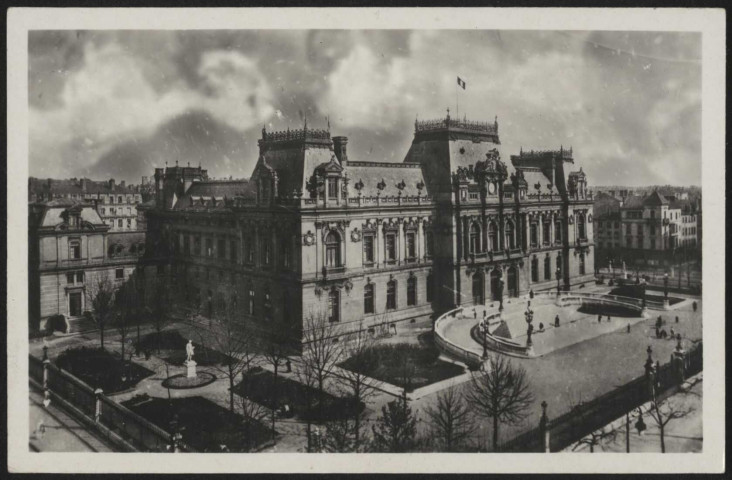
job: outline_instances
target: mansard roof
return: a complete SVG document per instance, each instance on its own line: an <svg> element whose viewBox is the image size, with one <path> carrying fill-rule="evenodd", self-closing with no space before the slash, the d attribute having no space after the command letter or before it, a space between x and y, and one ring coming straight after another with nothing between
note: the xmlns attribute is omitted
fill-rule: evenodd
<svg viewBox="0 0 732 480"><path fill-rule="evenodd" d="M636 195L631 195L626 197L621 208L624 209L642 209L644 205L644 197Z"/></svg>
<svg viewBox="0 0 732 480"><path fill-rule="evenodd" d="M345 173L349 179L349 190L351 196L357 196L360 192L361 196L396 196L400 194L404 196L424 196L428 194L420 166L401 163L371 162L359 162L349 161L345 169Z"/></svg>
<svg viewBox="0 0 732 480"><path fill-rule="evenodd" d="M208 181L194 182L185 194L179 198L173 208L173 210L197 210L224 209L230 207L230 203L237 197L253 197L256 195L255 190L255 184L246 180L236 180L214 181Z"/></svg>
<svg viewBox="0 0 732 480"><path fill-rule="evenodd" d="M40 227L53 227L58 225L64 223L63 213L70 210L78 211L82 222L87 222L93 225L104 225L103 221L97 212L96 208L90 204L76 201L69 199L59 199L42 203L44 209L40 221Z"/></svg>

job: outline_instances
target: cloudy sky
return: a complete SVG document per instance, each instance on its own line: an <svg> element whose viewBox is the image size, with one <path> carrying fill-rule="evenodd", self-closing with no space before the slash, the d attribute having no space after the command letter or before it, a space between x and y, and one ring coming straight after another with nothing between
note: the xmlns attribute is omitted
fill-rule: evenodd
<svg viewBox="0 0 732 480"><path fill-rule="evenodd" d="M443 118L447 107L456 112L456 75L467 81L467 89L459 92L459 115L476 120L492 120L497 115L504 159L522 148L545 149L573 145L576 159L594 185L701 184L701 36L693 33L621 32L439 31L249 31L36 31L29 34L30 172L32 176L111 178L137 183L143 175L152 175L153 168L177 162L203 165L213 177L249 177L257 158L257 142L263 125L275 130L300 127L307 116L309 126L324 127L329 115L332 135L348 135L350 159L401 162L412 140L414 118Z"/></svg>

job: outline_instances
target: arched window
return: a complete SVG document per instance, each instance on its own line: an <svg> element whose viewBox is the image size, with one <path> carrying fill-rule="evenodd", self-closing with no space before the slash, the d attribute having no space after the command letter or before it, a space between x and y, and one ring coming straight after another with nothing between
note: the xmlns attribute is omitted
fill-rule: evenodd
<svg viewBox="0 0 732 480"><path fill-rule="evenodd" d="M427 231L426 233L425 231L425 257L431 257L433 254L434 249L433 240L433 234L431 231Z"/></svg>
<svg viewBox="0 0 732 480"><path fill-rule="evenodd" d="M330 323L339 322L340 318L340 290L334 288L329 291L328 298L328 319Z"/></svg>
<svg viewBox="0 0 732 480"><path fill-rule="evenodd" d="M471 254L480 253L480 230L478 224L474 222L470 227L469 238L469 251Z"/></svg>
<svg viewBox="0 0 732 480"><path fill-rule="evenodd" d="M472 289L473 301L475 305L480 305L484 303L484 298L483 291L484 293L483 277L481 273L475 273L472 277Z"/></svg>
<svg viewBox="0 0 732 480"><path fill-rule="evenodd" d="M396 309L397 302L396 300L397 284L395 280L390 280L387 284L387 288L386 309L391 310Z"/></svg>
<svg viewBox="0 0 732 480"><path fill-rule="evenodd" d="M364 290L364 314L373 314L374 312L375 299L374 296L374 284L370 283L365 285Z"/></svg>
<svg viewBox="0 0 732 480"><path fill-rule="evenodd" d="M552 276L551 267L551 257L547 256L544 261L544 280L551 280Z"/></svg>
<svg viewBox="0 0 732 480"><path fill-rule="evenodd" d="M327 267L332 268L341 266L340 235L334 231L330 231L327 235L325 241L326 253L325 262Z"/></svg>
<svg viewBox="0 0 732 480"><path fill-rule="evenodd" d="M264 300L263 304L264 310L264 318L267 320L272 320L272 309L271 294L269 289L267 287L264 294Z"/></svg>
<svg viewBox="0 0 732 480"><path fill-rule="evenodd" d="M417 304L417 281L416 277L410 277L407 282L407 306L413 306Z"/></svg>
<svg viewBox="0 0 732 480"><path fill-rule="evenodd" d="M509 248L512 249L516 248L516 244L515 229L513 221L507 221L506 224L505 235L506 233L506 242Z"/></svg>
<svg viewBox="0 0 732 480"><path fill-rule="evenodd" d="M488 236L490 244L491 251L498 251L500 247L498 240L498 230L495 222L490 221L488 228Z"/></svg>
<svg viewBox="0 0 732 480"><path fill-rule="evenodd" d="M247 314L250 315L254 315L255 307L255 293L254 289L252 285L249 285L248 289L247 290Z"/></svg>
<svg viewBox="0 0 732 480"><path fill-rule="evenodd" d="M539 271L538 273L539 265L538 259L537 257L533 257L531 263L531 278L532 282L538 282L539 280Z"/></svg>
<svg viewBox="0 0 732 480"><path fill-rule="evenodd" d="M656 211L652 210L650 212L650 218L653 219L655 218L655 212Z"/></svg>
<svg viewBox="0 0 732 480"><path fill-rule="evenodd" d="M555 276L557 272L558 271L560 278L562 273L563 268L562 261L562 256L561 252L557 254L557 261L556 259L557 264L557 268L555 272Z"/></svg>

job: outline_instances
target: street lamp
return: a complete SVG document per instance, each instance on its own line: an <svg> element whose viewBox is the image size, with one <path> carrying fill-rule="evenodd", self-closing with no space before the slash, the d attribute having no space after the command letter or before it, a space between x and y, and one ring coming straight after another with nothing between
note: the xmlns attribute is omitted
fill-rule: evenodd
<svg viewBox="0 0 732 480"><path fill-rule="evenodd" d="M664 299L667 300L668 296L668 286L669 276L667 271L664 275Z"/></svg>
<svg viewBox="0 0 732 480"><path fill-rule="evenodd" d="M557 295L559 298L561 288L560 284L561 276L561 270L560 266L557 266L555 274L556 275L557 285Z"/></svg>
<svg viewBox="0 0 732 480"><path fill-rule="evenodd" d="M525 319L527 323L527 347L531 346L532 344L531 336L533 331L533 311L529 308L527 306L527 310L525 312Z"/></svg>

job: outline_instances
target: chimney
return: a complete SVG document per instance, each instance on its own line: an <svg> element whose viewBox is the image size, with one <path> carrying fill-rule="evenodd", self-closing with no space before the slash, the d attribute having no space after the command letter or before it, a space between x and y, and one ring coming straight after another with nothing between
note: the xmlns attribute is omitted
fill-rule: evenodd
<svg viewBox="0 0 732 480"><path fill-rule="evenodd" d="M334 152L341 165L348 161L347 154L347 146L348 138L344 136L337 136L333 138Z"/></svg>
<svg viewBox="0 0 732 480"><path fill-rule="evenodd" d="M110 179L109 182L109 186L111 190L114 190L115 186L115 181L114 179Z"/></svg>
<svg viewBox="0 0 732 480"><path fill-rule="evenodd" d="M123 189L127 188L126 187L126 181L122 180L120 183L120 187Z"/></svg>
<svg viewBox="0 0 732 480"><path fill-rule="evenodd" d="M80 182L81 189L84 194L87 190L87 183L86 178L82 178Z"/></svg>

